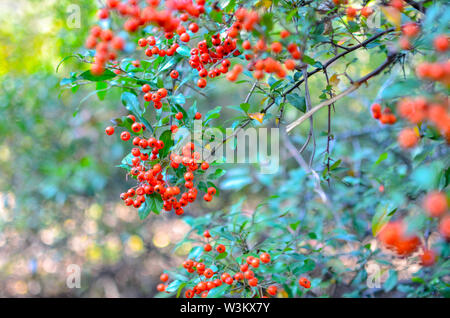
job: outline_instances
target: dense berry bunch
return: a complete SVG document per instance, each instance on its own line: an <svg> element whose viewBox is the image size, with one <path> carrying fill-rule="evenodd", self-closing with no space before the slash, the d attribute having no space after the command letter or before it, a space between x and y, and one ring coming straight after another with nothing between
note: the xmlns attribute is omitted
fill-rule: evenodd
<svg viewBox="0 0 450 318"><path fill-rule="evenodd" d="M203 250L204 256L199 256L197 260L189 259L185 260L182 265L185 270L189 275L184 294L186 298L192 298L196 296L204 298L208 296L211 291L223 285L227 285L234 289L245 290L254 290L256 297L268 297L265 295L276 296L279 289L279 285L271 281L267 274L257 272L257 269L263 266L267 269L274 265L268 252L261 252L258 257L251 255L241 257L244 261L240 263L229 254L226 254L226 247L215 240L215 245L214 252L212 247L213 241L211 233L207 230L202 234L206 240ZM311 287L310 281L306 277L302 277L298 280L299 285L307 289ZM157 286L158 292L166 291L166 285L160 284ZM161 274L161 281L166 278L165 274ZM218 253L213 258L209 253ZM229 265L219 265L226 262ZM222 254L226 257L217 257ZM223 296L220 294L214 296Z"/></svg>
<svg viewBox="0 0 450 318"><path fill-rule="evenodd" d="M393 125L397 120L396 116L392 113L392 111L389 107L385 107L382 111L381 105L378 103L374 103L371 107L372 114L373 118L377 119L383 124L389 125Z"/></svg>
<svg viewBox="0 0 450 318"><path fill-rule="evenodd" d="M129 131L122 132L120 137L124 141L130 141L135 146L127 157L131 159L126 164L129 170L129 174L137 180L137 185L126 192L122 193L120 196L127 206L141 207L149 196L162 201L162 208L166 211L174 210L178 216L184 213L184 207L196 200L198 191L194 186L194 177L197 170L204 171L209 168L209 164L205 161L200 161L200 154L194 151L195 147L193 143L189 142L183 147L180 156L173 151L169 157L170 165L158 163L162 160L160 153L167 146L164 142L152 136L145 138L142 133L146 130L145 124L136 122L134 115L128 115L127 120L132 121L131 129L132 133L139 135L132 139ZM169 166L183 175L185 183L181 185L170 185L168 180L169 174L168 170ZM211 201L216 192L215 188L211 186L205 191L207 192L204 196L204 201ZM105 131L108 135L112 135L115 131L114 127L110 126ZM154 94L161 98L165 97L165 93L160 95L160 90ZM186 189L185 193L180 189Z"/></svg>
<svg viewBox="0 0 450 318"><path fill-rule="evenodd" d="M387 223L378 234L378 238L383 244L383 245L392 250L397 254L401 256L406 256L410 255L418 249L422 245L421 261L424 266L432 266L437 257L435 252L427 247L425 243L422 244L421 239L416 235L408 232L408 228L407 223L401 220L398 220ZM447 195L439 191L432 191L425 196L423 200L423 207L428 216L435 218L440 218L439 230L444 240L450 240L450 215L446 214L448 211Z"/></svg>
<svg viewBox="0 0 450 318"><path fill-rule="evenodd" d="M387 247L395 251L398 255L407 256L416 251L420 244L420 240L418 236L409 234L406 230L406 226L403 222L399 221L387 223L385 226L380 232L378 236L379 240Z"/></svg>

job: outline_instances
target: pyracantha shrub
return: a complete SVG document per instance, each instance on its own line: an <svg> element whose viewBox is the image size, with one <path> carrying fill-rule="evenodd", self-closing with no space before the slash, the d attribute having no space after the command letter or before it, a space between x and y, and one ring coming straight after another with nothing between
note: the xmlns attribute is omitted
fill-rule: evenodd
<svg viewBox="0 0 450 318"><path fill-rule="evenodd" d="M398 66L408 69L403 79L383 85L364 113L368 121L373 117L381 130L394 129L398 137L393 139L396 156L407 162L408 173L399 172L405 179L411 176L420 184L425 172L410 173L413 167L408 158L418 147L434 147L439 141L447 155L450 138L450 117L448 101L450 74L448 24L450 20L448 6L441 3L396 0L388 1L241 1L167 0L129 1L109 0L98 12L99 22L92 27L85 44L88 52L80 57L91 69L65 80L72 86L88 81L97 83L97 90L113 87L121 88L121 101L130 115L112 119L113 125L105 129L107 136L119 131L121 140L130 144L130 151L120 165L136 183L120 195L125 204L137 208L142 219L152 211L157 214L168 210L182 216L187 206L199 197L208 202L220 193L213 180L225 174L219 164L202 155L210 140L183 143L177 132L183 128L192 129L196 122L202 120L202 131L214 126L214 119L220 117L220 106L200 114L194 96L206 95L221 81L250 84L250 91L242 104L235 108L241 113L233 123L234 137L240 129L251 125L270 124L281 128L287 150L310 177L313 190L328 209L333 209L322 187L334 179L355 186L355 174L339 179L342 160L333 160L330 146L334 138L331 129L332 108L339 112L338 100L372 83L374 78L390 72ZM278 236L287 245L282 248L249 248L246 236L252 230L268 230L254 227L254 222L245 219L228 219L214 230L214 236L205 235L206 241L192 249L183 266L184 273L174 272L162 275L157 291L190 298L195 296L208 297L239 294L248 298L281 295L293 296L303 295L331 274L324 270L310 281L304 274L313 270L316 262L300 252L296 220L284 225L289 231ZM448 255L449 223L447 187L450 179L448 167L441 167L439 180L419 190L409 188L407 199L415 202L412 209L409 202L395 198L398 207L373 209L372 233L393 257L416 258L427 268ZM328 108L328 117L323 169L320 175L313 168L315 151L314 116L319 110ZM343 62L346 56L360 50L383 56L383 60L359 78L350 75L351 66L363 67L359 60ZM310 121L310 131L303 146L298 150L289 137L304 121ZM365 260L350 284L361 278L359 274L370 257L380 251L370 244L365 244L358 253ZM375 176L374 181L361 182L360 186L379 189L371 195L389 196L389 184L383 184ZM319 98L311 98L311 77L321 73L324 79ZM325 242L307 244L310 254L325 252L331 238ZM303 114L289 123L284 116L286 108L292 107ZM251 107L250 98L256 94L263 95L261 106ZM440 231L440 237L434 240L436 248L430 246L429 231ZM303 160L302 154L313 139L310 161ZM191 226L200 232L208 228L190 219ZM332 238L353 237L343 231ZM283 188L272 200L293 189ZM378 165L388 157L382 154L374 165ZM308 236L313 242L318 236L313 233ZM433 287L442 286L443 281L438 280ZM303 97L296 93L303 86ZM425 159L417 155L418 164ZM312 99L320 101L312 106ZM354 219L352 225L361 226ZM421 219L417 223L409 218Z"/></svg>

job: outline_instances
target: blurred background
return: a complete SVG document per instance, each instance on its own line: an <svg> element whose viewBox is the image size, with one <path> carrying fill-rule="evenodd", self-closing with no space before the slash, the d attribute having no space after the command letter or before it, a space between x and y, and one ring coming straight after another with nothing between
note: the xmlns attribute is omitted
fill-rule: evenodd
<svg viewBox="0 0 450 318"><path fill-rule="evenodd" d="M180 217L151 215L144 221L139 220L136 210L124 206L118 195L126 189L125 173L116 166L127 151L118 138L107 138L103 132L111 118L127 114L120 103L120 92L110 91L101 102L93 92L94 87L86 86L72 92L60 86L60 81L74 71L88 68L69 58L56 70L62 59L82 49L86 35L95 18L97 2L88 0L2 0L0 4L0 135L0 297L70 296L85 297L150 297L155 295L160 273L165 269L179 266L191 247L190 242L173 249L191 228ZM395 141L395 128L379 129L378 122L370 120L368 109L379 87L386 81L386 77L343 101L348 110L334 117L339 124L332 127L340 144L333 144L333 156L342 158L346 169L340 177L343 182L336 182L333 190L341 190L340 202L333 207L334 212L353 211L338 216L343 224L351 226L361 238L370 234L370 217L375 211L373 200L381 183L391 187L391 197L384 199L402 202L403 180L394 177L407 166L391 167L392 157L385 160L386 166L373 166L373 162ZM277 175L260 175L256 166L227 167L228 173L220 182L221 195L210 203L198 203L187 211L188 216L202 215L215 209L226 209L231 203L246 198L242 208L250 212L267 196L281 192L292 208L299 209L301 217L308 217L303 203L314 198L311 184L286 151L282 150L281 168ZM247 86L227 83L209 90L209 99L198 96L199 108L204 111L219 105L240 105L248 90ZM348 62L357 57L361 63L359 67L348 66L347 72L356 77L371 70L383 60L383 54L361 51L348 56ZM316 164L319 170L323 168L328 114L324 110L316 116L315 127L317 134ZM81 288L68 288L66 284L69 264L77 264L81 270ZM314 102L318 102L325 80L319 75L311 80ZM313 225L322 226L324 219L334 221L329 209L314 216ZM293 121L301 113L291 106L285 113L287 123ZM300 146L310 129L304 124L303 133L293 138ZM349 255L361 247L362 243L349 244L346 251ZM371 182L359 181L363 167L370 167L363 173ZM239 115L227 109L223 115L229 119ZM346 266L357 268L357 254ZM257 96L251 106L256 112L260 106ZM73 18L79 8L79 26ZM284 204L281 200L273 204L275 209ZM369 211L367 219L360 214Z"/></svg>

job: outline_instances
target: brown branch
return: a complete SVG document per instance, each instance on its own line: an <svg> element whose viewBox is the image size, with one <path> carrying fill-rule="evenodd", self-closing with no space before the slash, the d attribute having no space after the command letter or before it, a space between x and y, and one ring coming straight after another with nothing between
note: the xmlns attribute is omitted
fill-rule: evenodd
<svg viewBox="0 0 450 318"><path fill-rule="evenodd" d="M414 8L419 11L423 13L426 13L426 9L423 5L423 3L419 3L413 0L405 0L405 2L406 2ZM427 2L429 1L424 1Z"/></svg>
<svg viewBox="0 0 450 318"><path fill-rule="evenodd" d="M321 103L316 106L299 118L287 126L287 131L288 133L297 126L301 124L319 110L324 107L332 104L345 96L358 89L362 84L366 82L371 78L379 74L395 61L399 55L398 53L394 54L388 55L388 58L378 67L373 71L354 82L354 84L345 90L341 93Z"/></svg>

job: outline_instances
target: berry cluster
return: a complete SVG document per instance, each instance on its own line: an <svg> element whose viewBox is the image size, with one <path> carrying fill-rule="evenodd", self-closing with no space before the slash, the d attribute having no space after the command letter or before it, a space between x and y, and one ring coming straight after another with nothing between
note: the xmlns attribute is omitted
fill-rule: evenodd
<svg viewBox="0 0 450 318"><path fill-rule="evenodd" d="M167 180L168 167L154 161L160 159L160 151L165 148L164 142L153 137L145 138L141 135L133 138L131 143L135 146L131 151L130 175L136 178L138 182L137 186L129 189L128 191L121 194L120 196L127 206L133 206L138 209L146 200L146 196L155 195L159 195L163 202L163 209L166 211L174 210L176 215L182 215L184 212L184 207L196 200L198 192L193 183L195 171L201 168L202 172L208 169L209 165L206 161L200 162L200 154L195 151L195 146L191 141L182 148L181 155L172 152L169 157L170 163L170 167L175 170L180 169L182 174L184 170L184 186L186 192L181 193L181 189L177 185L171 186ZM142 134L146 128L144 124L136 122L135 116L129 115L126 117L133 122L131 129L134 134ZM204 201L211 201L216 192L216 188L209 186L204 197ZM123 141L127 141L131 139L131 134L127 131L123 131L120 136ZM165 97L165 90L163 89L151 95L160 98ZM105 128L106 135L112 135L116 129L112 126ZM182 115L177 117L182 119Z"/></svg>
<svg viewBox="0 0 450 318"><path fill-rule="evenodd" d="M153 105L155 109L161 109L163 105L161 101L161 99L165 98L167 95L167 91L165 88L161 88L157 90L158 91L152 93L150 85L146 84L144 84L141 88L144 94L144 100L148 102L153 102Z"/></svg>
<svg viewBox="0 0 450 318"><path fill-rule="evenodd" d="M90 34L85 43L86 48L91 49L95 48L96 54L95 52L94 62L91 66L91 72L95 75L99 75L103 73L105 69L105 64L109 61L115 61L117 58L117 51L122 51L125 45L125 41L119 36L115 36L113 31L108 29L103 29L99 26L95 26L90 29Z"/></svg>
<svg viewBox="0 0 450 318"><path fill-rule="evenodd" d="M198 261L190 259L185 260L182 265L187 272L196 276L190 278L189 288L185 290L185 298L192 298L198 295L199 297L206 298L211 290L223 285L224 284L237 287L240 289L263 288L268 295L275 296L278 292L278 286L270 281L266 282L263 276L255 272L261 265L270 266L271 262L271 257L269 253L263 252L257 257L250 255L245 258L245 262L240 265L225 266L224 268L235 267L233 272L222 270L217 270L216 263L211 263L209 268L202 259ZM206 254L213 251L210 231L206 230L203 234L206 241L203 249ZM301 277L298 282L303 287L307 289L311 288L311 283L306 277ZM226 247L222 244L218 244L214 247L218 254L226 253ZM158 284L157 289L161 292L165 291L167 286L163 284ZM167 281L168 276L162 276L168 274L162 274L160 279L164 282ZM267 298L263 293L258 293L259 297ZM233 265L238 261L233 260ZM232 256L227 255L229 259Z"/></svg>
<svg viewBox="0 0 450 318"><path fill-rule="evenodd" d="M420 240L418 236L407 233L406 228L406 224L401 221L393 221L385 225L378 235L379 240L388 248L393 250L399 255L403 256L407 256L411 254L416 251L420 244Z"/></svg>
<svg viewBox="0 0 450 318"><path fill-rule="evenodd" d="M399 115L413 124L418 124L427 121L435 126L441 133L448 142L450 142L450 115L447 104L448 100L436 100L429 102L423 97L419 97L415 98L404 98L399 101L397 107ZM410 141L400 144L406 148L411 148L417 144L418 138L408 139Z"/></svg>
<svg viewBox="0 0 450 318"><path fill-rule="evenodd" d="M421 244L421 242L418 236L407 232L407 225L403 220L398 220L387 223L378 234L378 238L387 248L391 249L399 255L402 256L406 256L410 255L418 249ZM444 193L437 191L432 191L425 196L423 200L423 208L430 217L437 218L441 218L439 228L439 230L443 238L448 241L450 240L450 215L446 214L448 207L447 198ZM423 266L432 266L436 259L436 253L424 245L423 250L420 256L421 260Z"/></svg>
<svg viewBox="0 0 450 318"><path fill-rule="evenodd" d="M388 125L392 125L396 123L397 119L395 115L393 114L391 109L389 107L385 107L382 111L381 105L379 103L375 103L371 105L372 117L380 121L380 123Z"/></svg>

